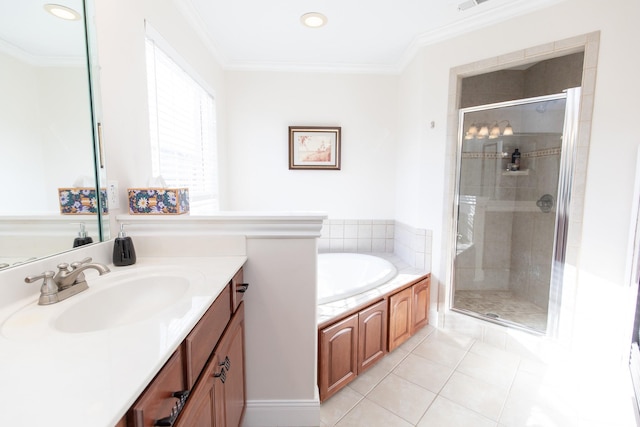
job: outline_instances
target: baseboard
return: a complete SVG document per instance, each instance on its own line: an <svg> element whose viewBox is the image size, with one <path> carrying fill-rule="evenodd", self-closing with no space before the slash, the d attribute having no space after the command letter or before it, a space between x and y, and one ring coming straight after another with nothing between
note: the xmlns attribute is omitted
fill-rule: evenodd
<svg viewBox="0 0 640 427"><path fill-rule="evenodd" d="M247 401L245 413L242 425L246 427L316 427L320 425L320 406L319 397L314 399L304 400L257 400Z"/></svg>

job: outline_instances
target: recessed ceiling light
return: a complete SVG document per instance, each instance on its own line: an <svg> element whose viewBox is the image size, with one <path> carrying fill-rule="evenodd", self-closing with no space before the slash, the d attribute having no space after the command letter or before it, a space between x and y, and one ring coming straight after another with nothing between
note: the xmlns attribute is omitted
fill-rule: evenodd
<svg viewBox="0 0 640 427"><path fill-rule="evenodd" d="M55 16L62 19L71 21L78 20L81 18L80 14L76 11L68 7L56 4L45 4L44 7L45 10Z"/></svg>
<svg viewBox="0 0 640 427"><path fill-rule="evenodd" d="M310 12L312 13L307 13L301 16L300 21L306 26L312 28L318 28L324 26L328 20L326 16L320 13L314 12Z"/></svg>

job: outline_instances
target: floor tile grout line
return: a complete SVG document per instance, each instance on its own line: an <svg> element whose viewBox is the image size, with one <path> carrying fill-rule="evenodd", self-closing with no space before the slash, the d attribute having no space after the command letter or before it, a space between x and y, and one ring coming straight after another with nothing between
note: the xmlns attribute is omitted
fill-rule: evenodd
<svg viewBox="0 0 640 427"><path fill-rule="evenodd" d="M510 395L513 388L514 384L522 363L522 357L519 357L518 365L515 371L512 379L507 391L506 396L503 402L502 403L499 413L497 421L497 424L500 425L500 423L505 407Z"/></svg>

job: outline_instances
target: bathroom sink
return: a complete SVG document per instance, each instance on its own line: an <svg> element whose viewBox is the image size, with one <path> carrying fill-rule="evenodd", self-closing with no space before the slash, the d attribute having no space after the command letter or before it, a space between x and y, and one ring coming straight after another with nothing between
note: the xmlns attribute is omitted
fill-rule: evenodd
<svg viewBox="0 0 640 427"><path fill-rule="evenodd" d="M146 275L142 277L131 277L120 280L115 284L102 291L94 293L72 304L53 321L53 328L65 333L77 333L97 331L134 323L149 318L173 303L185 293L190 285L190 279L180 275Z"/></svg>
<svg viewBox="0 0 640 427"><path fill-rule="evenodd" d="M90 288L59 303L44 306L38 305L36 301L22 307L9 316L1 325L1 334L7 338L19 340L33 340L48 336L52 332L71 334L97 332L141 322L163 313L168 316L173 314L169 310L176 307L191 297L199 294L204 282L204 276L201 272L176 268L154 266L153 268L143 267L135 270L117 271L102 276L86 277Z"/></svg>

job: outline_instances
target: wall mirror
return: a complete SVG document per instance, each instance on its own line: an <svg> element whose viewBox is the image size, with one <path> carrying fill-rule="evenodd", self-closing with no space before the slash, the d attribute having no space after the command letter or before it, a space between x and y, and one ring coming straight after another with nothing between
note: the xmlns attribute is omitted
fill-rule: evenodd
<svg viewBox="0 0 640 427"><path fill-rule="evenodd" d="M67 212L91 211L87 204L97 206L107 201L95 196L100 182L106 183L103 169L99 163L97 113L94 109L97 84L91 84L91 60L95 55L95 39L92 33L92 4L82 0L56 0L56 4L47 4L47 0L0 0L0 94L0 172L2 195L0 202L0 270L25 262L71 250L82 224L95 243L108 237L108 231L102 229L102 212L79 214L62 214L59 189L85 187L85 197L80 197L76 210L66 207Z"/></svg>

